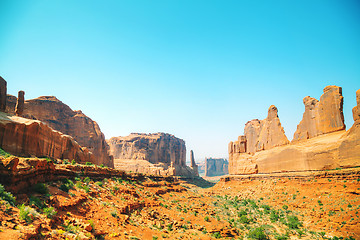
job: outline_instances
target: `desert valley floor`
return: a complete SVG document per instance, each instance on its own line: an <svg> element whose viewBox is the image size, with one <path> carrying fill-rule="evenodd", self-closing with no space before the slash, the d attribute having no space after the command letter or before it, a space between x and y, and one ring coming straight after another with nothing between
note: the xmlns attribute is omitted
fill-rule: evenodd
<svg viewBox="0 0 360 240"><path fill-rule="evenodd" d="M359 221L360 201L360 169L356 168L322 171L272 174L261 174L224 177L215 185L200 178L186 179L166 177L146 176L139 174L124 174L107 178L99 176L88 177L80 165L73 166L82 169L76 177L61 177L57 180L36 184L29 188L12 194L0 188L1 203L0 214L0 239L220 239L360 239ZM68 164L55 164L59 167L72 166ZM97 166L86 166L87 169L92 168L99 171Z"/></svg>

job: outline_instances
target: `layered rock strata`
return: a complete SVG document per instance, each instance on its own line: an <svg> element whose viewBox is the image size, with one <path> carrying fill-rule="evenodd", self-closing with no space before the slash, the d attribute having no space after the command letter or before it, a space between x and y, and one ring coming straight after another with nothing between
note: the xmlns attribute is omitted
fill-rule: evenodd
<svg viewBox="0 0 360 240"><path fill-rule="evenodd" d="M108 140L107 141L110 147L110 154L114 156L114 164L116 169L120 169L128 171L139 172L160 175L196 176L196 174L192 168L186 166L186 149L184 141L169 134L163 133L147 134L133 133L125 137L114 137Z"/></svg>
<svg viewBox="0 0 360 240"><path fill-rule="evenodd" d="M45 123L52 128L65 134L72 136L80 145L88 148L93 153L94 159L94 163L98 165L103 164L109 167L113 167L113 162L112 158L108 153L109 147L106 142L104 135L101 131L97 123L88 117L80 111L74 111L68 106L53 96L43 96L38 98L25 101L24 110L22 116L26 118L39 120ZM8 106L7 111L10 113L15 113L15 109L13 108L16 97L8 96Z"/></svg>
<svg viewBox="0 0 360 240"><path fill-rule="evenodd" d="M138 180L143 180L145 176L133 173L131 174L123 172L125 171L116 170L112 168L105 168L94 165L90 166L86 165L55 164L51 161L47 161L46 159L28 158L25 159L13 156L8 158L4 158L0 156L0 183L4 185L8 191L14 192L27 191L29 187L31 187L37 183L53 181L65 178L73 178L81 176L84 177L90 177L93 179L100 179L114 177L119 177L133 181ZM161 181L174 182L175 179L172 177L146 176L155 181Z"/></svg>
<svg viewBox="0 0 360 240"><path fill-rule="evenodd" d="M48 126L40 121L28 119L0 112L0 147L11 154L28 157L32 156L43 157L47 157L57 159L65 159L74 160L79 163L92 162L94 161L92 153L86 148L79 145L72 137L52 129Z"/></svg>
<svg viewBox="0 0 360 240"><path fill-rule="evenodd" d="M327 133L335 132L340 130L344 130L345 128L343 112L343 103L342 88L335 86L326 86L323 91L324 92L319 101L316 99L308 96L303 99L303 102L305 106L305 111L303 115L303 118L298 126L296 131L294 135L293 141L305 140L311 138Z"/></svg>
<svg viewBox="0 0 360 240"><path fill-rule="evenodd" d="M229 174L243 174L264 173L285 172L334 169L340 167L349 167L360 166L360 120L359 116L360 102L360 90L356 91L357 106L353 108L354 125L347 131L343 130L345 126L343 121L341 88L333 86L324 88L324 93L319 102L307 98L304 102L308 103L308 100L313 103L306 105L311 107L306 107L303 119L299 125L297 131L299 138L289 144L284 145L253 153L241 151L237 151L235 146L237 142L229 144Z"/></svg>
<svg viewBox="0 0 360 240"><path fill-rule="evenodd" d="M206 158L205 161L205 176L211 177L214 176L219 176L226 175L229 173L228 170L228 162L226 159L218 158Z"/></svg>

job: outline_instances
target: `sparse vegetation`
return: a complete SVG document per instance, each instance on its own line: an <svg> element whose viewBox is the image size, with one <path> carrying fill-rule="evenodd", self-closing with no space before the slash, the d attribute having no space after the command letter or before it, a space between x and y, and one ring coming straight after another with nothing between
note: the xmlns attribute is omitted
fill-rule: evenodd
<svg viewBox="0 0 360 240"><path fill-rule="evenodd" d="M5 190L4 186L0 184L0 199L1 199L9 203L9 204L14 206L15 204L16 199L15 198L12 193L5 191Z"/></svg>
<svg viewBox="0 0 360 240"><path fill-rule="evenodd" d="M8 153L1 148L0 149L0 156L4 157L5 158L11 157L12 155Z"/></svg>
<svg viewBox="0 0 360 240"><path fill-rule="evenodd" d="M41 194L48 194L49 192L48 187L43 183L38 183L36 184L32 187L33 191L34 191Z"/></svg>

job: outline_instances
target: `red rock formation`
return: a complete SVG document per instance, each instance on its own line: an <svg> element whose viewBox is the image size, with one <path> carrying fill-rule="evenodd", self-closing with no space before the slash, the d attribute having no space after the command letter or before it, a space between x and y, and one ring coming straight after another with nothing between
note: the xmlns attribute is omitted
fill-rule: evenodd
<svg viewBox="0 0 360 240"><path fill-rule="evenodd" d="M318 136L322 134L334 132L345 129L344 119L343 112L343 103L342 88L335 86L328 86L324 88L324 94L320 97L320 101L317 100L308 96L303 99L305 107L305 111L303 115L303 118L298 126L296 131L294 135L293 141L303 140Z"/></svg>
<svg viewBox="0 0 360 240"><path fill-rule="evenodd" d="M198 167L196 163L195 162L193 150L191 150L190 153L190 168L192 168L194 172L195 175L198 176L199 176Z"/></svg>
<svg viewBox="0 0 360 240"><path fill-rule="evenodd" d="M250 121L245 124L244 133L247 142L246 145L246 152L249 153L255 153L257 148L259 136L261 129L261 121L257 119L255 119Z"/></svg>
<svg viewBox="0 0 360 240"><path fill-rule="evenodd" d="M25 92L23 91L19 91L18 94L17 103L15 108L15 112L17 116L21 116L23 114L24 108L24 98Z"/></svg>
<svg viewBox="0 0 360 240"><path fill-rule="evenodd" d="M355 122L360 120L360 89L356 91L356 98L357 106L356 106L352 109L354 122Z"/></svg>
<svg viewBox="0 0 360 240"><path fill-rule="evenodd" d="M273 105L271 105L268 110L268 115L266 119L260 121L256 119L251 121L247 122L245 126L244 133L246 140L246 152L253 154L258 151L269 149L274 147L284 145L289 143L287 138L281 125L280 120L278 116L278 112L277 108ZM244 140L241 141L244 142Z"/></svg>
<svg viewBox="0 0 360 240"><path fill-rule="evenodd" d="M215 176L219 176L228 174L228 162L226 159L218 158L206 158L205 161L205 176L210 176L208 177Z"/></svg>
<svg viewBox="0 0 360 240"><path fill-rule="evenodd" d="M97 123L88 117L80 111L73 111L70 107L63 103L55 97L51 96L43 96L38 98L25 101L25 109L22 117L39 120L45 123L52 128L65 134L72 136L80 145L88 148L94 154L94 163L98 165L103 164L109 167L113 167L113 160L108 154L109 147L106 142L104 135L101 131ZM8 105L13 106L14 96L8 96ZM14 112L14 109L9 108L8 112Z"/></svg>
<svg viewBox="0 0 360 240"><path fill-rule="evenodd" d="M116 170L112 168L105 168L94 165L90 166L85 165L55 164L52 162L45 159L12 157L5 159L0 156L0 183L6 187L7 191L16 192L25 190L39 182L46 182L53 181L65 178L72 178L77 177L81 174L83 177L87 176L95 179L99 179L115 177L121 177L124 179L128 179L132 181L145 179L143 175L134 173L128 174L123 171ZM165 181L170 182L174 182L174 177L147 176L157 182Z"/></svg>
<svg viewBox="0 0 360 240"><path fill-rule="evenodd" d="M73 159L78 162L94 162L93 157L87 148L83 148L71 137L60 132L56 131L39 121L27 119L15 116L8 115L0 112L0 147L6 151L15 155L30 157L28 156L47 157L58 159L67 159L71 160Z"/></svg>
<svg viewBox="0 0 360 240"><path fill-rule="evenodd" d="M17 101L17 98L15 96L8 94L7 97L6 104L6 108L5 112L10 113L11 113L15 114L15 110Z"/></svg>
<svg viewBox="0 0 360 240"><path fill-rule="evenodd" d="M288 144L289 142L286 136L283 128L281 125L280 120L278 116L278 112L277 108L273 105L271 105L268 110L268 114L267 118L261 121L261 130L259 134L258 141L257 139L256 151L266 150L271 148Z"/></svg>
<svg viewBox="0 0 360 240"><path fill-rule="evenodd" d="M315 99L308 97L304 100L306 107L303 119L298 127L298 135L300 140L302 136L310 136L311 138L304 141L292 141L292 143L261 151L252 154L242 153L234 151L234 147L229 146L229 174L236 174L268 173L277 172L301 171L333 169L339 167L351 167L360 166L360 120L359 116L360 100L360 90L357 91L357 106L353 108L354 124L348 131L342 130L345 126L343 123L341 88L331 86L324 89L324 94L319 102ZM321 122L325 126L319 126ZM333 132L336 128L337 131ZM323 133L330 132L326 134Z"/></svg>
<svg viewBox="0 0 360 240"><path fill-rule="evenodd" d="M6 106L7 87L7 83L0 75L0 110L1 112L5 112Z"/></svg>
<svg viewBox="0 0 360 240"><path fill-rule="evenodd" d="M169 134L162 133L148 134L140 134L134 133L124 137L114 137L108 140L107 141L110 147L110 154L114 156L114 164L116 169L163 175L171 175L175 173L177 175L192 176L196 175L190 167L186 166L186 149L184 141ZM172 166L175 170L175 172L173 171Z"/></svg>

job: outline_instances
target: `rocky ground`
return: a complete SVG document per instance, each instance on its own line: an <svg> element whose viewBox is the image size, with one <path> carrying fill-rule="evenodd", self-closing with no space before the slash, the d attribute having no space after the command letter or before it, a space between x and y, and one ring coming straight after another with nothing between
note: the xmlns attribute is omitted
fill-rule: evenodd
<svg viewBox="0 0 360 240"><path fill-rule="evenodd" d="M45 183L40 183L19 194L12 194L0 187L0 239L219 239L333 239L360 239L359 223L360 199L360 175L344 176L340 179L335 177L314 177L296 178L278 177L221 181L214 186L202 180L185 181L183 178L171 183L163 179L153 180L149 178L139 180L125 176L100 179L96 180L80 175L72 179L68 178Z"/></svg>

